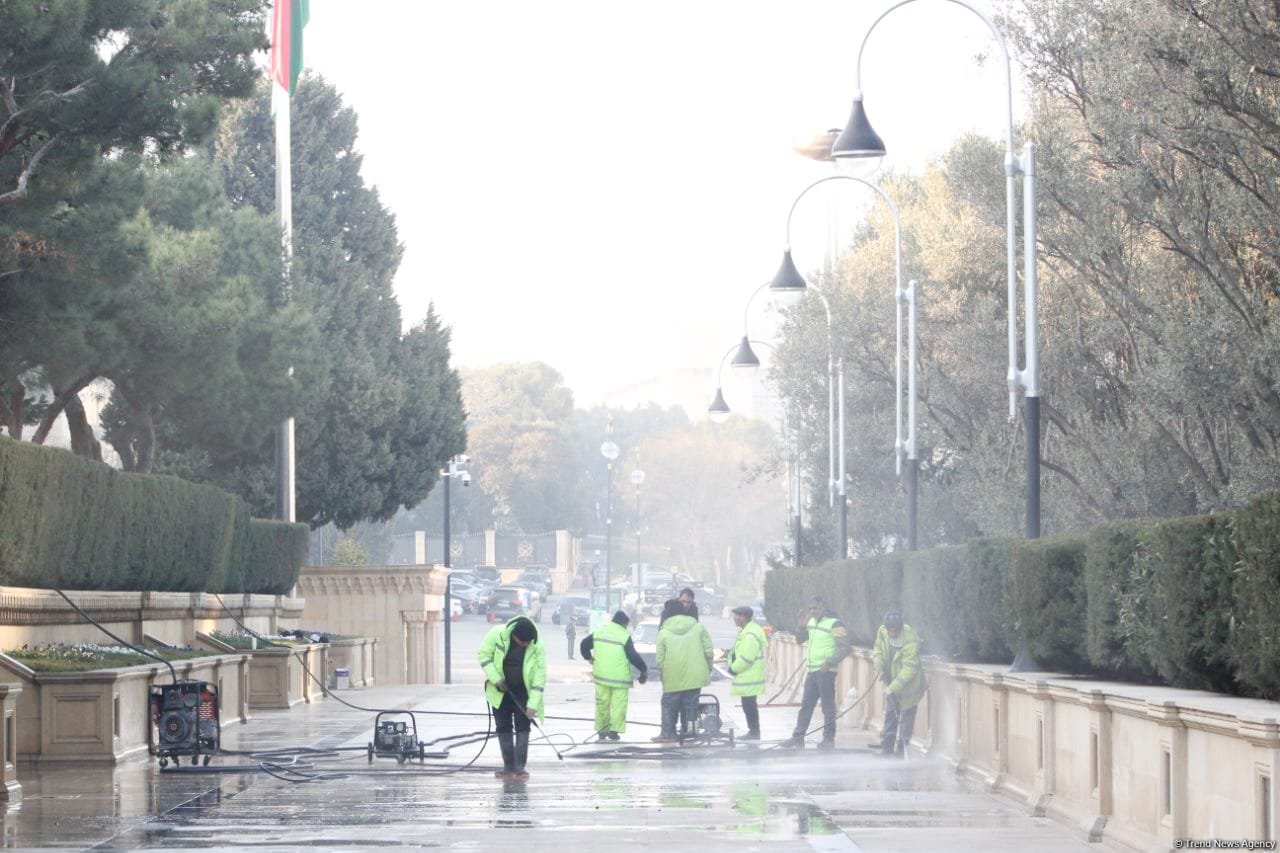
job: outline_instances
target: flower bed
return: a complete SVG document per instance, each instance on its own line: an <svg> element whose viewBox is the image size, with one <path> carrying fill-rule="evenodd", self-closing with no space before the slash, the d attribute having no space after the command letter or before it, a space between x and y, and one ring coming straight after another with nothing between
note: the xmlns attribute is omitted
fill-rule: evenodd
<svg viewBox="0 0 1280 853"><path fill-rule="evenodd" d="M117 761L146 752L150 741L149 690L153 684L168 684L172 676L166 664L140 656L144 664L112 666L127 650L104 646L94 650L47 647L24 651L37 652L35 664L46 661L65 668L54 670L38 670L24 660L0 653L0 672L14 676L23 688L17 696L16 735L17 759L34 761ZM165 649L166 656L181 655L171 663L179 680L203 681L218 686L222 726L248 719L245 688L248 682L248 656L244 654Z"/></svg>
<svg viewBox="0 0 1280 853"><path fill-rule="evenodd" d="M105 646L89 643L71 644L60 644L24 645L18 649L4 650L4 654L22 663L35 672L79 672L103 669L111 669L155 663L155 659L123 646ZM170 662L210 656L211 652L187 648L151 648L147 650Z"/></svg>
<svg viewBox="0 0 1280 853"><path fill-rule="evenodd" d="M323 679L327 670L328 645L304 641L292 636L288 637L229 632L214 632L209 634L197 633L197 640L218 652L247 651L251 657L247 691L249 709L286 709L301 702L314 702L324 698L324 693L317 679ZM264 646L263 641L272 643Z"/></svg>

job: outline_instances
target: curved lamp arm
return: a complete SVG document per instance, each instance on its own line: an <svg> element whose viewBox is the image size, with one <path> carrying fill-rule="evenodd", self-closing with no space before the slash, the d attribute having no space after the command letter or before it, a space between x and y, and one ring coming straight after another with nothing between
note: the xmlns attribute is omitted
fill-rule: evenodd
<svg viewBox="0 0 1280 853"><path fill-rule="evenodd" d="M722 374L724 365L729 356L737 351L742 344L738 343L731 346L726 350L719 363L717 371L717 384L715 396L711 405L708 410L709 414L714 417L718 415L727 416L730 412L722 392ZM776 352L774 346L765 341L755 340L749 340L750 343L763 346L772 351ZM748 339L744 337L744 341L748 341Z"/></svg>
<svg viewBox="0 0 1280 853"><path fill-rule="evenodd" d="M1038 295L1035 253L1035 201L1033 144L1028 141L1024 146L1021 159L1015 155L1011 64L1006 39L989 16L983 11L965 0L947 0L970 11L981 19L994 37L1000 50L1004 68L1007 147L1005 161L1006 182L1007 258L1007 289L1008 319L1007 324L1009 416L1010 423L1016 419L1016 397L1018 388L1022 387L1028 397L1037 398L1039 366L1036 320ZM1017 258L1015 217L1016 201L1015 176L1024 175L1024 231L1027 237L1024 278L1025 294L1026 334L1023 371L1017 365ZM865 32L859 45L855 67L854 111L866 121L862 112L861 61L867 40L878 24L890 13L915 0L899 0L880 14Z"/></svg>
<svg viewBox="0 0 1280 853"><path fill-rule="evenodd" d="M987 26L997 41L1003 59L1005 74L1008 150L1011 154L1014 149L1011 65L1006 41L1003 35L988 15L980 9L963 0L946 0L965 8L977 15ZM893 11L916 0L901 0L882 12L867 29L858 48L855 70L855 79L854 100L860 101L863 97L860 83L862 58L867 40L878 24Z"/></svg>
<svg viewBox="0 0 1280 853"><path fill-rule="evenodd" d="M878 185L860 177L848 175L835 175L822 178L805 187L794 200L788 213L786 224L786 253L790 253L790 237L793 215L800 201L814 188L831 181L850 181L861 184L875 191L887 205L892 215L895 231L895 309L896 331L895 412L895 457L896 473L901 474L903 455L910 452L914 458L914 429L909 440L904 435L903 410L902 404L903 390L902 350L903 344L902 305L907 304L914 306L914 288L909 295L903 287L901 232L900 214L891 197ZM824 306L827 310L830 336L830 308L823 295ZM914 411L914 400L910 400L909 407Z"/></svg>

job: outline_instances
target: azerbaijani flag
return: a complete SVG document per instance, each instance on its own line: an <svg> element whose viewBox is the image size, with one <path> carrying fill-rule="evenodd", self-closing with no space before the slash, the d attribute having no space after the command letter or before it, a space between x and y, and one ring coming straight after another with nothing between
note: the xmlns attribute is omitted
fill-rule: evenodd
<svg viewBox="0 0 1280 853"><path fill-rule="evenodd" d="M273 82L273 105L277 97L287 98L293 94L303 66L302 34L309 17L309 0L274 0L271 45L271 78Z"/></svg>

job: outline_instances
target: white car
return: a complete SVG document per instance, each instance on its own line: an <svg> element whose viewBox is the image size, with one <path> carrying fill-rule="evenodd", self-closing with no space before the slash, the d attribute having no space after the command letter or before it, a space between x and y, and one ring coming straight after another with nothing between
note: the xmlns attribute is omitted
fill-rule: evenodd
<svg viewBox="0 0 1280 853"><path fill-rule="evenodd" d="M657 619L643 619L634 629L632 633L632 639L635 650L645 662L649 670L649 680L656 683L660 681L660 671L656 666L656 645L659 623Z"/></svg>

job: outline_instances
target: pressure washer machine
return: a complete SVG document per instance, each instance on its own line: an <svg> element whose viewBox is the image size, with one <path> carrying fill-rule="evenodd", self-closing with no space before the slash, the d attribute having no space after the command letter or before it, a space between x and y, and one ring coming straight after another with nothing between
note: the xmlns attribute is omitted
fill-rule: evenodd
<svg viewBox="0 0 1280 853"><path fill-rule="evenodd" d="M425 746L418 738L415 715L405 711L385 711L378 714L375 719L373 741L368 744L367 754L370 764L374 757L395 758L399 764L416 757L420 762L425 761ZM398 719L383 719L392 716L408 716L408 722Z"/></svg>
<svg viewBox="0 0 1280 853"><path fill-rule="evenodd" d="M707 743L727 737L732 743L732 734L722 732L722 720L719 701L717 697L711 694L702 693L698 696L697 715L690 728L686 729L679 738L681 742L689 741Z"/></svg>
<svg viewBox="0 0 1280 853"><path fill-rule="evenodd" d="M201 761L207 766L211 757L220 747L220 728L219 699L216 686L209 683L196 681L179 681L168 685L153 685L149 690L150 726L150 747L152 754L158 756L160 768L166 767L170 760L177 766L183 756L189 757L193 766Z"/></svg>

